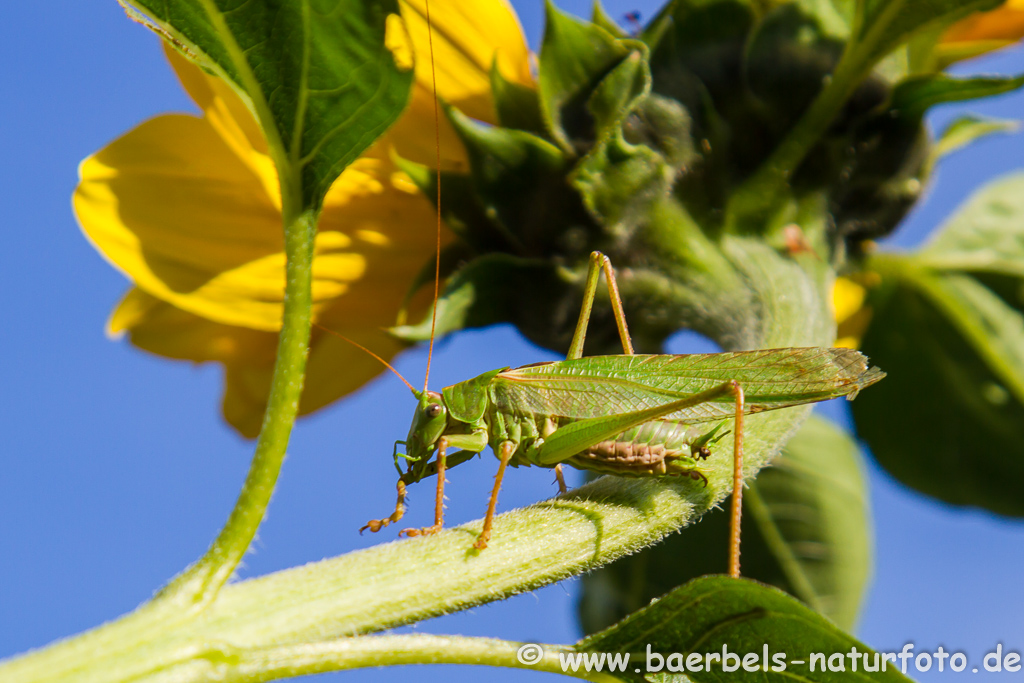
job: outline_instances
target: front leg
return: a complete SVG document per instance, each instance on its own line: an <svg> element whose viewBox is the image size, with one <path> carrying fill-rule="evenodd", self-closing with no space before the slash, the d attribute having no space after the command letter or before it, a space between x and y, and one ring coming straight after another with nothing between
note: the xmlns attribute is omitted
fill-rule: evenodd
<svg viewBox="0 0 1024 683"><path fill-rule="evenodd" d="M370 529L374 533L387 526L392 523L399 521L403 516L405 511L406 483L400 478L397 483L397 488L398 496L395 511L388 517L383 519L371 520L358 531L361 535L366 529Z"/></svg>
<svg viewBox="0 0 1024 683"><path fill-rule="evenodd" d="M446 460L446 451L449 444L447 439L443 437L438 441L438 453L436 461L437 475L437 482L435 504L435 517L433 526L422 528L407 528L399 532L399 536L406 536L410 537L432 535L440 531L443 526L444 492Z"/></svg>

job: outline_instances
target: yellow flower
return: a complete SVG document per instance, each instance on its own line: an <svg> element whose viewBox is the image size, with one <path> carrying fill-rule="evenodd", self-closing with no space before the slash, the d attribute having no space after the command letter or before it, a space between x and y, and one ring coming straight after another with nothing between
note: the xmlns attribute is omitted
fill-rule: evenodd
<svg viewBox="0 0 1024 683"><path fill-rule="evenodd" d="M73 206L86 237L134 286L113 311L107 327L112 336L127 333L135 346L160 355L197 362L217 361L225 365L226 381L223 408L226 419L245 436L256 436L268 394L282 309L285 262L277 176L259 128L239 98L227 86L168 49L170 63L203 115L163 115L149 120L82 162ZM403 347L381 329L391 325L415 274L435 250L435 220L432 206L393 163L391 153L432 166L435 158L432 90L423 0L403 0L402 9L416 61L416 76L410 106L393 128L339 177L326 196L318 230L313 271L314 316L321 325L344 334L388 359ZM495 122L488 75L494 58L507 79L530 85L529 53L513 10L503 0L431 0L439 96L476 119ZM382 371L379 363L343 341L314 329L300 413L313 411L351 391ZM442 120L442 165L449 169L465 168L465 153L449 125Z"/></svg>
<svg viewBox="0 0 1024 683"><path fill-rule="evenodd" d="M838 277L833 288L833 298L834 316L837 323L837 338L834 345L838 347L850 348L854 349L858 348L872 316L871 308L864 305L867 291L865 287L851 279L844 277Z"/></svg>
<svg viewBox="0 0 1024 683"><path fill-rule="evenodd" d="M1012 45L1024 37L1024 0L1007 0L1003 5L991 11L974 13L954 24L943 34L936 47L934 55L940 67Z"/></svg>

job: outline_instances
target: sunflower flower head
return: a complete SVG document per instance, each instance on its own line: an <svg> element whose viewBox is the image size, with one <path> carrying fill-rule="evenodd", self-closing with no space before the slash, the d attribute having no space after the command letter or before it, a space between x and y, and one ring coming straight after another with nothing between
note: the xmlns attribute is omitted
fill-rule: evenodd
<svg viewBox="0 0 1024 683"><path fill-rule="evenodd" d="M285 262L280 195L276 171L257 123L229 86L168 49L168 60L202 115L166 114L145 122L83 161L72 204L84 234L103 256L130 279L132 287L110 315L108 333L128 336L135 346L165 357L200 362L220 362L225 368L224 416L245 436L257 435L270 386L283 304ZM434 209L393 161L395 155L432 166L435 154L432 84L423 0L402 2L404 25L388 26L388 46L397 57L410 45L416 73L410 105L396 125L337 179L325 197L315 242L312 294L315 320L389 359L404 346L383 330L393 324L416 272L435 251ZM488 73L495 60L507 80L530 85L529 53L514 13L502 0L435 0L431 1L438 95L478 120L495 122ZM341 340L314 329L300 413L308 413L357 388L382 370L378 362ZM441 120L441 167L452 170L467 168L465 153L448 123Z"/></svg>

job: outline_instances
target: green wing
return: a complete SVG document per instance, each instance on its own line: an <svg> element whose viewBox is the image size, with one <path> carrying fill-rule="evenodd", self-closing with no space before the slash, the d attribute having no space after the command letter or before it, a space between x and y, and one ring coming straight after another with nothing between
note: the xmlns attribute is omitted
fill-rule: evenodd
<svg viewBox="0 0 1024 683"><path fill-rule="evenodd" d="M787 348L712 354L667 355L599 356L525 366L499 373L491 384L494 397L499 406L514 411L581 419L649 409L713 388L729 380L738 380L744 389L748 414L846 396L851 398L861 389L881 379L885 374L877 368L868 368L866 356L854 350L835 348ZM682 409L660 419L691 423L722 419L734 413L733 397L725 397Z"/></svg>

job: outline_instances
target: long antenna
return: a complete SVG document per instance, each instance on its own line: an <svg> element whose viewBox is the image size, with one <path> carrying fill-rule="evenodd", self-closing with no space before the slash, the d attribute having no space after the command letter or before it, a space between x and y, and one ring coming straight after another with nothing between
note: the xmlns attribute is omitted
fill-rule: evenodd
<svg viewBox="0 0 1024 683"><path fill-rule="evenodd" d="M323 331L333 335L345 341L368 354L380 362L390 370L412 391L416 392L415 388L389 363L380 356L357 342L335 331L325 327L313 321L311 325Z"/></svg>
<svg viewBox="0 0 1024 683"><path fill-rule="evenodd" d="M441 235L441 160L439 111L434 54L432 40L432 25L430 13L429 0L425 0L426 17L430 58L434 112L436 160L436 212L437 216L436 235L436 249L434 295L432 310L432 319L427 362L423 392L428 390L429 379L435 336L439 290Z"/></svg>

